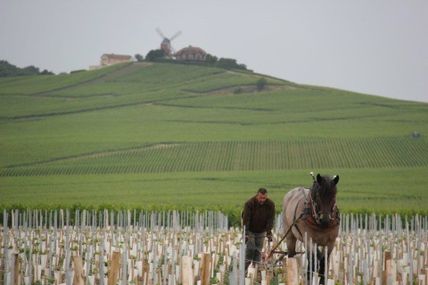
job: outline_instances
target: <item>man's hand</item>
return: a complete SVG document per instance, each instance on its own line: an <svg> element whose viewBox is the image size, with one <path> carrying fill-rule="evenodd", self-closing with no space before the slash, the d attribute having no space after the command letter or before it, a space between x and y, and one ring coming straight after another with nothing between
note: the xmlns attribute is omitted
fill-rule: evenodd
<svg viewBox="0 0 428 285"><path fill-rule="evenodd" d="M267 236L266 236L269 242L272 242L273 238L272 236L272 232L270 231L268 231L267 234Z"/></svg>

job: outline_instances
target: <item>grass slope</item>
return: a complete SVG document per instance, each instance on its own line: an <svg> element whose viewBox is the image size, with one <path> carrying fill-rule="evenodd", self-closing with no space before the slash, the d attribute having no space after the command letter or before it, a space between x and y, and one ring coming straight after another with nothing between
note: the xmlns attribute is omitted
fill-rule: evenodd
<svg viewBox="0 0 428 285"><path fill-rule="evenodd" d="M282 196L294 186L310 184L309 171L341 175L339 205L344 211L413 212L428 213L428 195L424 191L428 182L428 139L428 104L395 100L327 88L301 85L269 77L267 89L257 93L256 82L263 75L198 66L171 64L134 63L114 66L100 70L66 75L0 79L0 203L5 207L19 204L27 206L68 206L78 203L86 206L119 205L130 207L190 207L239 209L244 201L260 186L268 187L279 209ZM414 130L422 135L418 138L411 137Z"/></svg>

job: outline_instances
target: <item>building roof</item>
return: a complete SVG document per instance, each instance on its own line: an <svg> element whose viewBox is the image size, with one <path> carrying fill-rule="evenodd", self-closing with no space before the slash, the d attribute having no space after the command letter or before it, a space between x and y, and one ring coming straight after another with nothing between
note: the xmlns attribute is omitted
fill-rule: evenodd
<svg viewBox="0 0 428 285"><path fill-rule="evenodd" d="M102 58L105 57L107 57L111 59L126 60L131 59L131 56L130 55L126 55L112 54L104 54L103 53Z"/></svg>
<svg viewBox="0 0 428 285"><path fill-rule="evenodd" d="M196 54L206 54L206 52L202 49L198 47L195 47L190 46L183 48L174 55L179 56L183 54L187 54L189 53Z"/></svg>

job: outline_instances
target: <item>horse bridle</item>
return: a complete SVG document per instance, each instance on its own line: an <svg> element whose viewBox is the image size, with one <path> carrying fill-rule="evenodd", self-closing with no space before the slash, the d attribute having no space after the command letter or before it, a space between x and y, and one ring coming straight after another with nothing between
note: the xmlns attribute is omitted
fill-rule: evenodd
<svg viewBox="0 0 428 285"><path fill-rule="evenodd" d="M316 209L317 207L317 203L313 200L312 195L309 195L309 201L306 203L309 204L311 215L312 219L313 218L317 225L321 225L321 221L320 214ZM335 202L332 208L331 214L329 218L329 224L331 224L333 222L337 219L338 219L338 208L336 202Z"/></svg>
<svg viewBox="0 0 428 285"><path fill-rule="evenodd" d="M320 215L317 211L317 204L312 197L312 190L311 188L309 195L309 200L308 198L305 193L306 192L303 192L305 197L306 203L309 206L310 210L310 215L318 226L322 225L321 224L321 220ZM336 202L336 200L332 208L331 215L329 218L329 226L336 223L334 222L340 219L339 215L339 211ZM315 179L313 183L318 183Z"/></svg>

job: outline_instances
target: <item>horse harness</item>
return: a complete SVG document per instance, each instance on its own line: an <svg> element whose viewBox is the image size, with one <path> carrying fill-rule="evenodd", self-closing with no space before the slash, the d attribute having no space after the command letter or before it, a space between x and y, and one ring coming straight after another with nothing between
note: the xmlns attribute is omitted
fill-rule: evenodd
<svg viewBox="0 0 428 285"><path fill-rule="evenodd" d="M314 226L319 226L321 223L320 215L316 212L316 202L312 199L312 195L307 196L304 190L304 188L300 188L305 198L304 207L301 217L303 215L302 219L307 223ZM335 202L332 209L332 217L327 227L333 227L339 224L340 220L339 210ZM299 203L296 206L293 220L296 220L297 210ZM301 236L303 237L301 232L296 223L294 226Z"/></svg>

